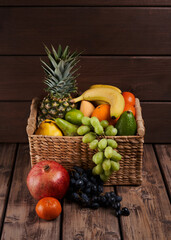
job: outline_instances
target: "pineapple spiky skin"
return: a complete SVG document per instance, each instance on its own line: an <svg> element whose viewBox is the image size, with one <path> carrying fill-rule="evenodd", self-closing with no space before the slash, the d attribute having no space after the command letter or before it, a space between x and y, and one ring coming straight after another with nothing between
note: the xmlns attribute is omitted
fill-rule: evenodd
<svg viewBox="0 0 171 240"><path fill-rule="evenodd" d="M46 90L49 94L44 98L40 104L38 119L38 124L40 124L43 120L47 119L60 118L64 118L66 113L73 108L77 108L75 104L71 102L71 94L77 92L76 82L75 78L79 75L75 75L75 73L79 68L75 69L76 64L79 62L78 58L80 54L76 52L71 54L67 45L63 52L61 47L60 44L57 52L52 45L52 53L45 45L45 50L47 54L49 61L49 65L41 60L43 69L44 69L46 76L44 81L47 86Z"/></svg>
<svg viewBox="0 0 171 240"><path fill-rule="evenodd" d="M70 94L68 97L61 98L57 98L50 95L46 95L48 96L44 97L40 105L38 118L38 122L39 124L46 119L60 118L64 118L66 113L72 109L77 107L75 103L71 103L70 101L72 98Z"/></svg>

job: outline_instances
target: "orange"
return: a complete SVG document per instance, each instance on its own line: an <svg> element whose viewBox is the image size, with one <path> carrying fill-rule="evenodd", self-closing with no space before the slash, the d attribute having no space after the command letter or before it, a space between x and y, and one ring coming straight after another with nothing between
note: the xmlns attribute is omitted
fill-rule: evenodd
<svg viewBox="0 0 171 240"><path fill-rule="evenodd" d="M62 210L60 202L56 199L52 197L46 197L39 200L39 201L36 206L36 212L39 217L46 220L51 220L57 218L60 214Z"/></svg>
<svg viewBox="0 0 171 240"><path fill-rule="evenodd" d="M122 94L124 98L125 102L125 104L130 104L134 106L135 104L135 98L134 94L133 94L130 92L123 92Z"/></svg>
<svg viewBox="0 0 171 240"><path fill-rule="evenodd" d="M135 107L134 106L130 104L126 104L123 112L127 111L131 111L133 114L135 118Z"/></svg>
<svg viewBox="0 0 171 240"><path fill-rule="evenodd" d="M113 125L115 120L113 120L110 116L110 105L108 104L102 104L98 106L94 109L94 110L91 116L92 117L96 117L100 120L99 121L105 120L109 121L109 124L112 125Z"/></svg>
<svg viewBox="0 0 171 240"><path fill-rule="evenodd" d="M131 111L133 114L135 118L135 107L133 105L129 104L125 104L125 106L123 112L127 111ZM118 118L114 120L114 124L113 124L114 126L120 117L118 117Z"/></svg>

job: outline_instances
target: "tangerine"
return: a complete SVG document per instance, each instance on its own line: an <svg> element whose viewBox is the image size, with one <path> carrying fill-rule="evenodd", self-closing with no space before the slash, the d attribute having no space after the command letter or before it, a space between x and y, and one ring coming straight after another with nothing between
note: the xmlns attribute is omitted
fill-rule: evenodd
<svg viewBox="0 0 171 240"><path fill-rule="evenodd" d="M131 111L133 114L135 118L135 107L134 106L130 104L126 104L123 112L127 111Z"/></svg>
<svg viewBox="0 0 171 240"><path fill-rule="evenodd" d="M130 104L134 106L135 104L135 98L134 94L133 94L130 92L123 92L122 94L124 98L125 102L125 104Z"/></svg>
<svg viewBox="0 0 171 240"><path fill-rule="evenodd" d="M36 206L36 212L39 217L46 220L51 220L57 218L60 214L62 210L60 202L56 199L52 197L46 197L39 200L39 201Z"/></svg>
<svg viewBox="0 0 171 240"><path fill-rule="evenodd" d="M112 125L113 125L115 120L113 120L110 116L110 105L108 104L100 104L102 105L98 105L94 110L91 116L92 117L96 117L100 120L98 121L107 120L111 126Z"/></svg>
<svg viewBox="0 0 171 240"><path fill-rule="evenodd" d="M135 107L133 105L129 104L125 104L125 106L123 112L127 111L131 111L133 114L135 118L135 112L136 114ZM118 118L114 120L114 124L112 125L115 125L119 119L121 117L119 116Z"/></svg>

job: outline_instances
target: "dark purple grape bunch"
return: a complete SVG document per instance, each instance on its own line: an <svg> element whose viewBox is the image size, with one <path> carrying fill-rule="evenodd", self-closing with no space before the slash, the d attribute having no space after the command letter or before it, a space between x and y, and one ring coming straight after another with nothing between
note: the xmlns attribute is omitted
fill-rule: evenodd
<svg viewBox="0 0 171 240"><path fill-rule="evenodd" d="M68 199L74 202L77 202L81 207L85 207L93 209L98 209L99 207L110 208L111 208L115 210L115 215L118 217L122 215L125 216L129 216L129 212L128 208L125 207L121 209L121 205L120 202L122 201L122 197L115 194L115 192L109 192L103 193L103 182L98 175L93 175L91 169L85 170L79 167L75 166L70 172L70 186L66 196L67 198Z"/></svg>

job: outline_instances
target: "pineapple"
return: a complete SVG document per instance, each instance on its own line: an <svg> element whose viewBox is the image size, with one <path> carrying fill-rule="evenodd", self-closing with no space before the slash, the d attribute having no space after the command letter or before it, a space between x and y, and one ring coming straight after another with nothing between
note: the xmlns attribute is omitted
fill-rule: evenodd
<svg viewBox="0 0 171 240"><path fill-rule="evenodd" d="M47 85L47 89L45 89L49 94L45 97L44 97L40 105L38 120L39 125L44 119L64 118L65 114L72 109L76 107L74 103L71 102L72 96L71 98L71 93L77 92L76 82L75 78L79 75L74 75L78 69L74 68L79 61L78 58L80 54L76 52L71 54L67 45L63 52L60 44L57 53L52 45L52 53L45 45L45 50L49 59L50 63L48 66L45 62L41 60L43 69L44 69L46 75L44 83Z"/></svg>

